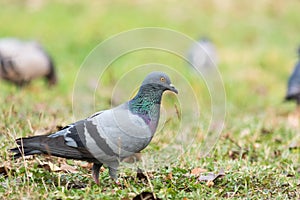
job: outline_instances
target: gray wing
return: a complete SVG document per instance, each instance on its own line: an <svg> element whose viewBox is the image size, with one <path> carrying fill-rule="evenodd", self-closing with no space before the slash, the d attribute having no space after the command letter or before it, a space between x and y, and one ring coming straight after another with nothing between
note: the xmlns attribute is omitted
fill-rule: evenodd
<svg viewBox="0 0 300 200"><path fill-rule="evenodd" d="M101 114L95 115L89 118L84 122L85 128L83 132L80 132L79 136L84 145L95 158L99 160L103 163L108 163L117 161L122 159L142 150L148 145L151 140L153 135L148 125L144 121L143 119L136 115L133 115L126 107L126 103L120 106L110 110L103 111Z"/></svg>
<svg viewBox="0 0 300 200"><path fill-rule="evenodd" d="M47 136L53 138L63 136L66 144L70 147L77 148L85 148L95 158L102 163L109 165L133 154L139 152L147 146L152 139L153 135L148 125L144 121L143 119L136 115L134 115L127 109L126 104L120 106L110 110L101 111L84 120L79 121L66 127L60 131L54 134Z"/></svg>

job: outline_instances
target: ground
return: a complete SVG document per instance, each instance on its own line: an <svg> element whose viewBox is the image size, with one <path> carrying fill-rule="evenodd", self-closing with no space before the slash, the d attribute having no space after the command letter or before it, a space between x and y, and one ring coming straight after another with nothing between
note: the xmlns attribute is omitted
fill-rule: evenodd
<svg viewBox="0 0 300 200"><path fill-rule="evenodd" d="M284 102L287 80L297 60L296 50L300 43L300 23L299 2L295 0L287 1L218 1L191 1L187 3L180 1L115 1L40 1L15 1L2 0L0 16L0 37L16 37L39 40L55 60L59 81L58 85L49 89L43 80L36 80L27 86L20 88L1 80L0 85L0 160L0 195L5 199L130 199L145 191L154 193L156 197L163 199L219 199L223 198L260 199L300 199L300 169L299 112L294 103ZM107 71L102 87L95 91L96 110L104 109L130 98L143 77L133 76L123 82L119 88L125 87L130 93L121 94L111 99L111 92L124 72L131 67L151 62L166 64L175 68L185 75L194 89L204 114L199 116L200 125L187 131L194 138L184 137L184 153L181 148L176 149L176 140L171 140L178 131L178 122L186 126L179 116L187 116L183 108L194 110L192 105L181 100L180 87L183 93L181 78L170 76L179 91L178 99L174 94L165 94L163 101L165 122L149 146L142 153L142 161L135 164L122 164L120 175L120 185L115 184L108 176L108 171L103 168L100 178L100 187L92 181L90 167L88 163L41 156L12 160L9 149L15 146L14 140L18 137L50 133L70 123L75 119L73 107L73 90L79 68L92 50L101 42L120 32L143 27L159 27L171 29L196 39L203 35L208 36L215 43L219 57L218 68L221 74L226 98L226 116L221 135L214 138L217 144L204 156L200 152L200 145L205 139L204 131L209 119L210 97L205 84L197 79L186 63L181 58L161 52L147 50L123 56L113 63L111 69ZM172 155L177 154L176 159L168 159L149 166L148 155ZM209 172L216 174L224 169L224 175L210 181L200 181ZM144 170L144 176L136 171L138 166ZM189 146L185 146L191 140L195 141ZM118 51L118 46L111 51Z"/></svg>

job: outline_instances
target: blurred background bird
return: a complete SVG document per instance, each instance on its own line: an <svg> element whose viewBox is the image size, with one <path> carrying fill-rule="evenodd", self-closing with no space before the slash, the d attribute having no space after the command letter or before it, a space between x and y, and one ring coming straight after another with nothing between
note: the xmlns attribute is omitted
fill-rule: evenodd
<svg viewBox="0 0 300 200"><path fill-rule="evenodd" d="M292 100L297 102L297 106L298 105L300 104L300 46L298 49L298 60L294 68L294 70L291 75L288 81L288 86L286 95L285 100L289 101L293 101Z"/></svg>
<svg viewBox="0 0 300 200"><path fill-rule="evenodd" d="M39 43L34 41L25 41L15 38L2 38L0 41L0 77L5 80L14 83L19 86L22 86L29 83L32 80L39 77L45 77L50 86L56 84L57 79L52 58L50 57Z"/></svg>
<svg viewBox="0 0 300 200"><path fill-rule="evenodd" d="M189 50L188 55L188 59L191 65L196 68L201 70L206 69L208 69L214 67L218 62L218 58L215 46L212 42L211 40L206 37L203 37L193 44Z"/></svg>

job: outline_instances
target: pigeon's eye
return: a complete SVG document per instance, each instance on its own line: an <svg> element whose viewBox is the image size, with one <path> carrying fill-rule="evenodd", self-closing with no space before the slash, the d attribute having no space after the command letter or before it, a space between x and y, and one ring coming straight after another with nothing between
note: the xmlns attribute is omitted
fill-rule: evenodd
<svg viewBox="0 0 300 200"><path fill-rule="evenodd" d="M161 77L160 80L162 82L166 82L166 79L163 77Z"/></svg>

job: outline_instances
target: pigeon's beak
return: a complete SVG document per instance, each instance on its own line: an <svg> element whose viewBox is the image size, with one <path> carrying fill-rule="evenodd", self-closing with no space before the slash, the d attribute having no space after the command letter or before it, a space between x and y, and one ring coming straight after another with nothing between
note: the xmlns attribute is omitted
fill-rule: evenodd
<svg viewBox="0 0 300 200"><path fill-rule="evenodd" d="M173 84L169 84L169 90L173 91L174 93L178 94L178 91Z"/></svg>

